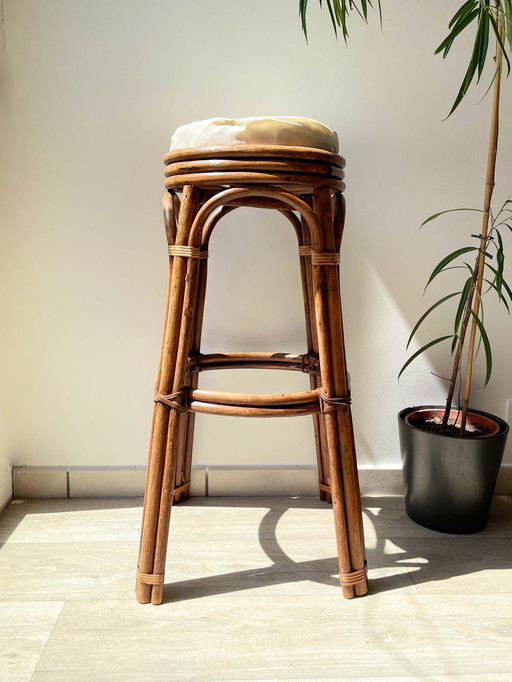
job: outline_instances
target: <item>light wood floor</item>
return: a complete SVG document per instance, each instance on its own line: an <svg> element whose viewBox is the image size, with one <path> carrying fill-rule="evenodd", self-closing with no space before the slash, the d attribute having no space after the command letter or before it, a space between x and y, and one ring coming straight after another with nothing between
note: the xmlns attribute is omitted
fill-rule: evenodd
<svg viewBox="0 0 512 682"><path fill-rule="evenodd" d="M512 681L512 497L495 497L491 523L485 531L471 536L448 536L429 531L412 523L404 513L401 497L363 499L371 591L365 598L343 601L336 576L337 566L330 506L310 498L195 498L173 509L165 604L158 607L137 604L133 592L141 512L141 500L66 500L14 501L0 517L0 682L143 682L201 680L459 680Z"/></svg>

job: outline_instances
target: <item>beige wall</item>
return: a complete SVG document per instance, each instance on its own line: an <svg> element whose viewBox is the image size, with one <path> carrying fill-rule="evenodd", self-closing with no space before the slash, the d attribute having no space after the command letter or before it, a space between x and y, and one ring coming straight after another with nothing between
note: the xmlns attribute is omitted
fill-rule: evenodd
<svg viewBox="0 0 512 682"><path fill-rule="evenodd" d="M429 371L444 372L439 353L417 362L399 386L396 380L409 330L421 311L422 288L435 262L468 231L479 231L476 222L468 229L459 218L417 232L422 219L440 209L480 204L490 99L475 107L476 93L450 120L443 122L464 69L461 50L445 63L432 54L458 1L386 2L384 27L354 25L349 49L333 38L327 15L311 7L309 47L301 36L296 0L223 1L177 0L4 0L4 45L0 75L4 110L1 123L3 235L0 266L3 328L1 342L6 451L11 464L36 466L143 465L146 460L153 382L160 340L166 276L164 235L161 222L162 158L174 128L188 121L215 116L300 115L319 119L338 130L347 165L348 213L343 268L346 329L360 461L366 468L399 466L395 413L408 404L442 400L443 389ZM300 350L304 349L298 272L292 235L283 219L249 211L240 227L231 218L219 228L212 244L211 282L204 336L204 350ZM314 464L310 419L258 421L199 417L195 458L197 464ZM494 338L496 373L491 387L475 395L475 404L505 416L506 399L512 396L512 370L509 360L511 321L505 314L493 321L489 305L489 330ZM266 391L304 386L304 377L252 373L207 378L210 386ZM512 191L504 172L511 162L512 116L503 122L498 198L502 200ZM425 329L420 342L443 329ZM510 112L510 82L505 95Z"/></svg>

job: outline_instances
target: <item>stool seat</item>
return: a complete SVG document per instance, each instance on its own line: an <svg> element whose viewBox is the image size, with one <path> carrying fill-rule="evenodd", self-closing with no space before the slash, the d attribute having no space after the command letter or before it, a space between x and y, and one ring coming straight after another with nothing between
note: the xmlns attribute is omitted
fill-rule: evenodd
<svg viewBox="0 0 512 682"><path fill-rule="evenodd" d="M336 154L339 148L337 133L323 124L313 119L296 117L255 117L235 119L221 118L215 118L189 123L178 128L172 136L170 150L173 151L182 149L247 145L274 145L311 148L324 150Z"/></svg>

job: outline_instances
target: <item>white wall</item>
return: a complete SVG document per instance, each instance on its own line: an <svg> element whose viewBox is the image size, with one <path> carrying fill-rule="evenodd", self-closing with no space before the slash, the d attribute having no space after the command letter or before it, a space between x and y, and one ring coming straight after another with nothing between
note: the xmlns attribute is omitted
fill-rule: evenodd
<svg viewBox="0 0 512 682"><path fill-rule="evenodd" d="M349 49L334 39L327 15L311 5L309 47L301 35L296 0L214 1L187 0L4 0L4 44L0 77L4 106L1 128L3 232L0 275L4 325L1 337L5 431L10 463L17 465L143 465L146 460L153 382L159 348L166 277L165 244L160 212L163 176L161 158L177 125L211 116L298 115L316 118L338 130L347 166L348 213L343 258L344 305L359 457L363 467L399 466L395 413L408 404L442 401L443 389L429 371L446 372L438 352L416 363L398 386L395 375L406 356L404 347L410 328L422 310L421 290L435 262L479 226L455 218L417 232L422 219L438 210L459 206L479 206L482 196L490 99L474 107L480 96L474 93L453 117L443 123L463 74L465 53L461 50L446 62L432 55L459 0L384 2L385 26L354 24ZM241 227L230 217L214 236L204 350L300 350L304 349L298 273L292 234L284 221L263 212L248 213ZM314 464L310 419L249 421L206 416L198 419L195 463ZM505 314L492 318L490 306L487 323L494 340L496 371L491 387L475 395L474 404L504 416L506 398L512 397L512 370L509 360L511 321ZM252 373L207 378L210 386L261 391L305 385L303 376ZM510 115L503 121L498 200L512 191L505 176L512 160ZM443 328L428 328L420 336L421 343ZM510 82L506 82L506 105L510 111Z"/></svg>

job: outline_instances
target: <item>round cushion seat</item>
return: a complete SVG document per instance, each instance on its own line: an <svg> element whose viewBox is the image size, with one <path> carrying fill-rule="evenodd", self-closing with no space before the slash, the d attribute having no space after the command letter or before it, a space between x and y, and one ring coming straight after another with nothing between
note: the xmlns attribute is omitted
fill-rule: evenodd
<svg viewBox="0 0 512 682"><path fill-rule="evenodd" d="M223 147L247 145L272 145L310 148L324 150L334 154L338 154L339 146L337 133L323 124L313 119L296 117L281 117L255 117L235 119L221 118L214 118L190 123L179 127L172 136L170 151L197 148Z"/></svg>

